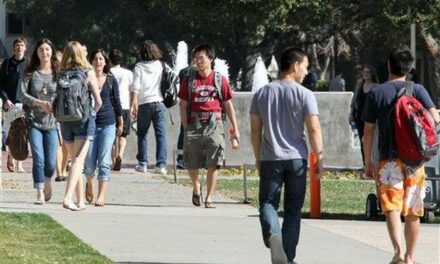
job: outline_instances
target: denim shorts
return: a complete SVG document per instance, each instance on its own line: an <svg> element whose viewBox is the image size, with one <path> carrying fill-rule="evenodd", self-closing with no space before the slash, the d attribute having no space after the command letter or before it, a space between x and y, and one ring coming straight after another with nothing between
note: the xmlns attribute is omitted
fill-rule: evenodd
<svg viewBox="0 0 440 264"><path fill-rule="evenodd" d="M78 140L93 140L95 134L96 126L95 122L96 118L96 113L92 112L89 118L85 123L77 122L65 122L61 123L61 134L65 143L73 143L75 139Z"/></svg>

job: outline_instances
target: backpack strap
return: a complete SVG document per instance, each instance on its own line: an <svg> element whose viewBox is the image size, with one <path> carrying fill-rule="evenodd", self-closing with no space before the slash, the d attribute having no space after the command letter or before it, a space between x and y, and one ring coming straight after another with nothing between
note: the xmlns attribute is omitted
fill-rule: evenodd
<svg viewBox="0 0 440 264"><path fill-rule="evenodd" d="M215 71L214 75L215 87L220 103L222 110L221 114L223 122L225 122L227 117L226 113L223 106L223 99L222 80L222 76L220 72Z"/></svg>
<svg viewBox="0 0 440 264"><path fill-rule="evenodd" d="M214 95L217 95L219 99L221 108L222 108L222 112L221 115L224 122L226 119L226 114L223 108L223 104L222 83L222 76L219 72L215 71L214 72ZM188 80L188 121L191 116L190 105L192 92L194 88L194 83L193 85L196 75L196 71L189 71L187 76Z"/></svg>
<svg viewBox="0 0 440 264"><path fill-rule="evenodd" d="M413 81L405 81L404 86L403 88L399 90L398 94L398 98L405 94L405 95L412 96L414 92L414 87L415 85Z"/></svg>
<svg viewBox="0 0 440 264"><path fill-rule="evenodd" d="M108 83L110 91L110 95L109 95L111 103L114 109L115 104L114 101L114 92L113 88L114 76L110 73L107 74L106 82Z"/></svg>
<svg viewBox="0 0 440 264"><path fill-rule="evenodd" d="M189 71L187 76L188 84L188 94L187 115L188 122L191 115L191 100L192 90L194 89L194 85L193 85L196 75L196 71Z"/></svg>

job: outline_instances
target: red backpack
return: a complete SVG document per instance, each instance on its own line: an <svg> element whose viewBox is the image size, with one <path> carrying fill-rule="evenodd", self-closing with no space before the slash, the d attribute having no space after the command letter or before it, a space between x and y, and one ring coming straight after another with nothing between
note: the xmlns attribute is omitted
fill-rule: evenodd
<svg viewBox="0 0 440 264"><path fill-rule="evenodd" d="M394 107L394 139L396 143L398 156L409 168L422 166L424 162L428 161L438 154L439 148L439 142L436 133L436 129L435 122L430 112L413 96L414 84L413 82L405 82L405 86L398 93L397 101Z"/></svg>

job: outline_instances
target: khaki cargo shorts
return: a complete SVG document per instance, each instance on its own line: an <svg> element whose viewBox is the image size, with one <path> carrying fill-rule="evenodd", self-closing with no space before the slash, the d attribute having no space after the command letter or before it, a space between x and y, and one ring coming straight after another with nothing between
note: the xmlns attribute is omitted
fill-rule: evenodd
<svg viewBox="0 0 440 264"><path fill-rule="evenodd" d="M185 137L183 150L184 150L183 156L185 167L188 169L213 168L220 168L223 164L225 157L224 149L225 147L225 135L222 122L216 122L214 123L207 122L203 123L200 123L198 127L194 124L189 124L185 132Z"/></svg>

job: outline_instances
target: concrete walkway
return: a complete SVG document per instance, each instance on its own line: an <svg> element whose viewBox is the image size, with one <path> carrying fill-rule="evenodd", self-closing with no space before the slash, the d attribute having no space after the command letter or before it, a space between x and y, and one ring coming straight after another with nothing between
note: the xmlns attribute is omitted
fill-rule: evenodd
<svg viewBox="0 0 440 264"><path fill-rule="evenodd" d="M254 264L270 262L270 252L263 246L257 209L217 195L215 199L217 209L195 208L191 203L191 188L179 186L151 175L136 173L131 169L124 169L119 173L113 173L109 187L106 206L99 209L89 204L84 212L72 212L62 208L61 203L66 183L53 182L53 198L49 203L43 206L32 205L37 193L32 188L32 174L3 173L0 211L14 211L37 212L48 214L82 240L115 262L120 263L246 263ZM392 258L391 247L384 222L321 220L304 219L302 223L301 235L296 261L300 263L345 263L350 264L363 263L367 264L388 263ZM423 225L417 250L417 263L430 264L439 264L439 238L440 225Z"/></svg>

